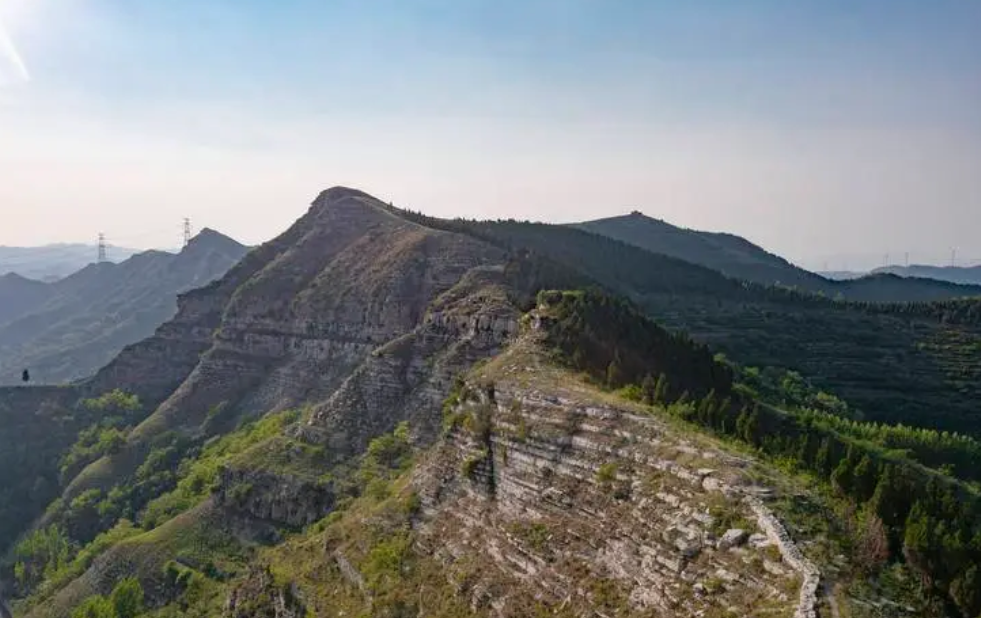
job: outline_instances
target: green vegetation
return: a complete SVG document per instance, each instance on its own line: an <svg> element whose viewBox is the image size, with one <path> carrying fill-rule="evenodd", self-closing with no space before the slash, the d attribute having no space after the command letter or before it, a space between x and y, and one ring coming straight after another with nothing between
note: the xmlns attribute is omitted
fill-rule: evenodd
<svg viewBox="0 0 981 618"><path fill-rule="evenodd" d="M981 498L976 487L947 475L958 472L966 479L977 479L978 444L968 437L864 423L825 411L802 408L781 410L752 398L754 388L787 404L821 403L839 412L848 410L833 398L811 394L811 388L796 375L784 373L777 384L762 377L772 372L743 371L751 382L723 397L711 385L727 386L725 382L711 381L712 376L729 375L718 371L719 361L691 342L687 353L679 349L685 342L667 339L675 345L651 345L648 341L664 341L668 336L657 325L621 304L605 301L597 294L550 292L541 296L548 321L547 341L564 343L556 346L565 362L588 373L596 381L609 387L624 386L609 380L610 371L602 366L609 353L598 362L584 362L579 351L592 333L602 329L611 333L605 348L618 350L621 359L638 347L636 364L625 364L624 380L655 374L658 369L670 367L669 358L682 359L690 376L703 376L686 393L706 393L698 398L680 397L667 407L674 415L722 436L749 444L774 461L810 473L830 484L840 495L867 512L864 545L871 554L865 565L875 569L889 561L901 561L918 574L926 591L955 605L962 616L975 617L981 610L981 594L975 594L981 555ZM879 544L875 538L880 524L870 517L880 520L886 539ZM631 327L618 325L629 320L641 322ZM876 552L886 552L887 559L874 557ZM940 462L940 470L927 467Z"/></svg>
<svg viewBox="0 0 981 618"><path fill-rule="evenodd" d="M595 377L608 388L615 389L627 386L631 398L655 401L673 401L683 397L702 397L713 391L724 395L732 390L732 378L729 368L715 361L708 349L683 336L670 333L645 318L626 302L595 292L572 292L544 291L539 294L539 305L542 309L544 319L555 322L547 331L548 343L575 369Z"/></svg>
<svg viewBox="0 0 981 618"><path fill-rule="evenodd" d="M683 332L747 366L776 367L804 374L820 389L837 396L870 420L981 436L981 353L981 299L890 303L846 302L800 290L736 281L713 270L570 227L515 221L444 220L393 208L398 215L430 227L466 234L508 250L513 258L508 270L517 274L512 284L533 297L538 290L598 287L630 299L668 328ZM887 298L909 287L897 277L876 277L863 285L868 293Z"/></svg>
<svg viewBox="0 0 981 618"><path fill-rule="evenodd" d="M598 469L595 475L596 482L601 485L608 485L613 483L617 479L618 465L614 462L609 462L601 465Z"/></svg>
<svg viewBox="0 0 981 618"><path fill-rule="evenodd" d="M126 442L126 433L111 424L116 420L110 418L91 426L80 433L79 438L63 458L60 467L61 478L66 480L74 477L82 468L103 456L114 455L121 451Z"/></svg>
<svg viewBox="0 0 981 618"><path fill-rule="evenodd" d="M207 445L198 453L192 453L180 463L176 471L177 482L174 490L149 502L142 519L144 529L152 529L196 505L209 496L217 484L221 468L240 457L256 446L281 435L285 427L297 421L300 413L293 411L286 411L281 413L269 415L258 421L247 423L238 430Z"/></svg>
<svg viewBox="0 0 981 618"><path fill-rule="evenodd" d="M126 578L117 584L109 597L95 596L88 598L77 608L72 612L72 618L136 618L144 612L144 593L139 581L133 578Z"/></svg>
<svg viewBox="0 0 981 618"><path fill-rule="evenodd" d="M14 572L18 586L24 590L28 590L66 567L74 551L73 544L62 529L58 526L53 525L43 529L34 531L18 544L13 551L15 563Z"/></svg>

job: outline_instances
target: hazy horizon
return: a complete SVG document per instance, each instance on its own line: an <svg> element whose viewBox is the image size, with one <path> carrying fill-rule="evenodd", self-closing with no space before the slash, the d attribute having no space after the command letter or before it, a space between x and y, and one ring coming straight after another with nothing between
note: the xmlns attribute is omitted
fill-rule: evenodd
<svg viewBox="0 0 981 618"><path fill-rule="evenodd" d="M177 247L183 216L251 245L272 238L303 213L319 191L334 184L353 186L401 206L438 216L497 217L567 222L624 214L635 209L682 227L736 233L802 266L817 270L867 269L890 261L947 264L954 248L960 265L981 259L981 169L981 4L964 1L919 2L872 0L855 7L816 2L685 3L533 0L529 2L334 2L328 6L308 0L192 3L187 0L131 6L118 0L8 0L0 5L0 200L4 215L0 245L30 246L55 242L92 242L101 231L118 247Z"/></svg>

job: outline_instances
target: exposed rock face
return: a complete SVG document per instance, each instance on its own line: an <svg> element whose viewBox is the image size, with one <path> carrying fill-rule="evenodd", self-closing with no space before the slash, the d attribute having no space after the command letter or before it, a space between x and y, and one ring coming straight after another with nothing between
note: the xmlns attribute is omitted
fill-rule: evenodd
<svg viewBox="0 0 981 618"><path fill-rule="evenodd" d="M215 499L219 505L243 511L253 518L299 528L316 521L329 513L334 503L334 496L331 486L304 479L258 470L224 468L220 471L219 486L215 494Z"/></svg>
<svg viewBox="0 0 981 618"><path fill-rule="evenodd" d="M517 333L518 313L505 297L500 287L501 271L494 269L473 269L457 284L434 302L419 324L408 333L373 351L332 396L316 408L304 433L310 440L327 443L333 451L342 454L360 451L372 437L389 430L400 420L408 420L416 433L425 443L435 438L441 420L437 412L455 377L478 361L498 353L509 338Z"/></svg>
<svg viewBox="0 0 981 618"><path fill-rule="evenodd" d="M764 504L757 498L750 496L747 501L757 517L761 528L779 549L784 561L803 577L803 582L801 586L798 605L795 610L794 618L817 618L817 590L820 583L820 573L816 566L802 554L799 548L793 541L782 524Z"/></svg>
<svg viewBox="0 0 981 618"><path fill-rule="evenodd" d="M298 590L291 586L277 586L269 569L256 567L251 570L247 579L232 591L226 603L223 616L227 618L305 618L307 613Z"/></svg>
<svg viewBox="0 0 981 618"><path fill-rule="evenodd" d="M500 616L522 616L531 599L548 599L551 605L611 612L629 610L631 615L697 616L713 608L738 608L747 615L796 608L799 574L811 574L793 558L801 555L785 532L777 535L776 518L759 502L742 502L744 461L677 436L664 425L578 393L552 387L541 391L533 387L538 368L517 363L508 369L509 378L493 382L493 398L477 390L456 413L465 418L416 479L426 515L422 538L426 548L443 560L453 581L468 581L473 605ZM766 555L756 546L737 547L749 531L730 531L717 549L714 510L720 506L740 513L787 551L786 565L768 569Z"/></svg>
<svg viewBox="0 0 981 618"><path fill-rule="evenodd" d="M94 464L68 488L69 497L92 487L108 488L133 472L146 443L168 430L204 437L233 429L242 419L305 405L312 407L297 438L327 446L336 460L361 451L370 439L409 419L419 439L432 440L440 423L436 410L455 376L480 359L495 354L517 327L518 313L507 297L504 251L470 237L423 227L392 214L379 201L353 189L335 188L322 193L304 216L282 236L251 251L221 280L181 297L179 313L150 339L128 349L91 381L104 387L122 381L141 384L146 395L167 397L130 436L130 446L109 465ZM299 515L285 512L291 522Z"/></svg>
<svg viewBox="0 0 981 618"><path fill-rule="evenodd" d="M459 282L467 272L481 265L503 261L503 254L469 238L426 229L391 215L362 193L345 189L331 189L320 196L309 211L290 231L245 261L255 263L254 267L236 269L213 290L224 309L213 344L178 390L160 408L151 422L137 431L142 438L166 429L195 430L212 407L223 404L246 416L329 398L367 359L374 349L412 333L423 321L430 303ZM223 292L235 289L224 304Z"/></svg>

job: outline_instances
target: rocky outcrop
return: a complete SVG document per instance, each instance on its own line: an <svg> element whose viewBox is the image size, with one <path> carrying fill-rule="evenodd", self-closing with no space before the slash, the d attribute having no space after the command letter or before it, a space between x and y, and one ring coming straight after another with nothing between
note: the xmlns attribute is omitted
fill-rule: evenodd
<svg viewBox="0 0 981 618"><path fill-rule="evenodd" d="M796 600L797 554L788 553L783 565L773 564L764 544L743 544L752 528L731 535L717 529L720 508L733 518L755 523L784 553L787 539L773 533L775 517L758 502L744 502L742 496L754 490L743 471L750 462L683 436L651 418L637 415L588 394L550 381L544 369L525 357L504 368L495 360L492 388L473 385L464 401L448 418L453 428L435 456L419 471L415 482L424 506L423 552L431 551L445 563L450 578L472 580L473 603L501 616L519 615L528 598L547 599L551 606L599 608L606 602L609 614L654 612L675 616L698 616L712 608L752 615L757 611L790 611ZM608 582L600 594L597 582ZM730 541L719 544L717 534Z"/></svg>
<svg viewBox="0 0 981 618"><path fill-rule="evenodd" d="M329 398L377 348L412 333L422 323L431 302L458 283L470 270L504 257L478 241L421 227L389 214L372 199L354 190L332 189L321 195L302 219L280 239L271 244L279 250L261 249L265 262L235 287L223 310L213 343L184 383L157 411L153 424L137 431L141 439L164 429L194 430L211 407L224 404L237 409L240 415L256 414Z"/></svg>
<svg viewBox="0 0 981 618"><path fill-rule="evenodd" d="M124 352L93 381L100 384L146 381L149 394L168 393L152 415L132 432L128 452L137 452L156 436L171 430L201 437L231 430L243 419L308 404L316 407L303 439L329 445L339 459L359 451L372 438L407 418L432 437L439 422L432 414L455 375L480 358L496 353L518 316L499 290L493 303L480 301L498 285L506 258L502 251L466 236L426 228L396 216L371 197L352 189L336 188L324 192L299 221L281 236L253 250L221 280L182 297L179 315L159 329L155 337ZM69 488L73 495L92 486L105 487L133 472L133 466L119 456L113 466L96 465ZM168 367L155 373L156 364Z"/></svg>
<svg viewBox="0 0 981 618"><path fill-rule="evenodd" d="M392 429L400 420L408 420L419 441L429 443L438 435L441 419L437 412L455 377L479 361L496 355L518 331L518 313L501 290L501 273L499 269L475 269L433 303L422 318L420 324L409 333L375 349L330 398L315 408L308 424L301 433L310 441L327 444L332 452L340 454L356 453L363 449L371 438Z"/></svg>
<svg viewBox="0 0 981 618"><path fill-rule="evenodd" d="M321 519L329 513L334 503L334 492L330 484L259 469L237 469L225 467L220 470L218 487L214 494L217 504L243 512L255 519L296 528L300 528Z"/></svg>
<svg viewBox="0 0 981 618"><path fill-rule="evenodd" d="M277 585L274 578L268 568L254 567L250 571L246 579L232 590L225 604L223 618L305 618L308 614L303 602L301 592L293 585Z"/></svg>

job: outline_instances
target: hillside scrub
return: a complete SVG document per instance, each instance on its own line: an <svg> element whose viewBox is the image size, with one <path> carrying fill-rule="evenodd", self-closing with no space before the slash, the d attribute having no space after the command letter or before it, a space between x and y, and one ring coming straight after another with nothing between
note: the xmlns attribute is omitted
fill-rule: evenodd
<svg viewBox="0 0 981 618"><path fill-rule="evenodd" d="M880 521L888 542L888 560L903 562L919 576L926 591L956 606L962 616L975 617L981 610L981 594L975 594L981 560L981 500L977 488L947 475L958 469L965 478L976 478L979 448L972 438L866 423L811 409L781 410L748 396L751 389L731 389L728 370L702 346L668 333L621 301L614 301L592 292L546 292L540 296L540 312L546 340L564 363L589 375L597 383L632 394L651 389L650 382L642 377L676 365L686 368L690 387L677 396L673 390L665 402L670 413L719 435L748 444L775 461L787 462L795 468L808 471L832 486L836 492ZM783 381L786 399L808 400L795 376ZM617 381L610 381L611 371L603 362L618 363ZM924 467L934 462L943 462L938 470ZM677 382L682 376L667 372L668 379ZM604 334L602 347L596 345L597 333Z"/></svg>

